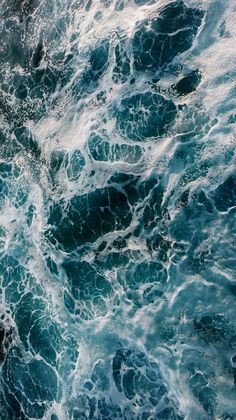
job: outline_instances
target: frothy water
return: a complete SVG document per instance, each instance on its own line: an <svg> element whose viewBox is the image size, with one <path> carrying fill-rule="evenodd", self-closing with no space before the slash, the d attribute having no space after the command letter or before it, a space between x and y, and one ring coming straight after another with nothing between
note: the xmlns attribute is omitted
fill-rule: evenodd
<svg viewBox="0 0 236 420"><path fill-rule="evenodd" d="M30 419L66 420L71 419L126 419L227 420L236 418L236 328L235 305L236 175L235 170L236 76L236 3L231 0L158 0L2 0L0 6L1 41L0 46L0 122L0 271L1 275L0 332L0 416L1 420Z"/></svg>

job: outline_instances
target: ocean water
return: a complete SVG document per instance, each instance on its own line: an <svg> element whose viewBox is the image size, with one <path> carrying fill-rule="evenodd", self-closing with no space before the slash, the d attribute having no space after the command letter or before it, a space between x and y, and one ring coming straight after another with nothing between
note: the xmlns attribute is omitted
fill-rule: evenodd
<svg viewBox="0 0 236 420"><path fill-rule="evenodd" d="M157 420L236 420L236 171L235 160L236 134L236 0L0 0L0 416L0 420L33 419L60 420Z"/></svg>

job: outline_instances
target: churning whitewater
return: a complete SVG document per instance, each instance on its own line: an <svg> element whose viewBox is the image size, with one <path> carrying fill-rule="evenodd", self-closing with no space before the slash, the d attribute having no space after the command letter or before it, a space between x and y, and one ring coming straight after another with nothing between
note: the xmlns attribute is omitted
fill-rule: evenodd
<svg viewBox="0 0 236 420"><path fill-rule="evenodd" d="M158 420L236 420L236 167L235 163L236 129L236 1L230 0L0 0L0 368L0 420L87 420Z"/></svg>

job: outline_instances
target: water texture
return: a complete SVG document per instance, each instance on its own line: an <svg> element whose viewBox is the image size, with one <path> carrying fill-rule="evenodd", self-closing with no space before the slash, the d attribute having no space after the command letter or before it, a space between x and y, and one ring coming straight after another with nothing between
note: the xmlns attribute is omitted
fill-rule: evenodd
<svg viewBox="0 0 236 420"><path fill-rule="evenodd" d="M60 420L149 420L236 420L236 172L235 159L236 137L236 1L230 0L0 0L0 420L33 419Z"/></svg>

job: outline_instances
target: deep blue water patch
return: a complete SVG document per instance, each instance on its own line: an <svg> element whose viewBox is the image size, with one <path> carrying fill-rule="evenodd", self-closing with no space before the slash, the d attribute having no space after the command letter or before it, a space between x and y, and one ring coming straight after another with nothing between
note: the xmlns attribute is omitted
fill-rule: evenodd
<svg viewBox="0 0 236 420"><path fill-rule="evenodd" d="M157 137L166 134L168 129L174 121L176 114L176 108L174 104L171 100L166 100L160 95L159 95L150 92L140 93L127 98L122 99L117 111L117 124L120 132L129 139L139 141L145 140L146 138Z"/></svg>
<svg viewBox="0 0 236 420"><path fill-rule="evenodd" d="M181 0L167 4L163 9L158 16L151 20L147 19L139 24L135 33L133 40L134 66L137 71L149 70L154 71L160 70L164 66L168 64L179 54L189 49L192 45L193 39L197 32L199 26L203 17L203 12L197 9L187 7L185 3Z"/></svg>

